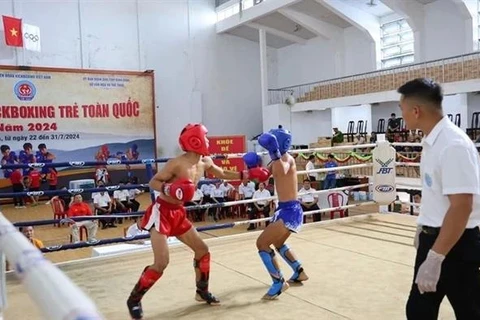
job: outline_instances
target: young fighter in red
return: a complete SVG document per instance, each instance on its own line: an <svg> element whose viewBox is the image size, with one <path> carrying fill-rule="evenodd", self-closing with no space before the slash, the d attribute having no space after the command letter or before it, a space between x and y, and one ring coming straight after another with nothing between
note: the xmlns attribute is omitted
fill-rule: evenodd
<svg viewBox="0 0 480 320"><path fill-rule="evenodd" d="M147 210L140 224L141 229L149 231L154 255L154 263L145 268L127 301L127 305L131 316L134 320L142 319L143 315L141 300L144 295L162 275L169 262L169 253L167 241L167 236L175 236L194 251L194 268L196 276L196 300L217 306L220 302L209 290L210 255L209 249L205 243L199 236L196 230L188 219L183 204L193 198L199 179L207 172L220 179L239 180L246 178L253 180L265 181L271 176L267 169L256 166L248 166L248 170L240 172L227 171L214 164L212 158L208 156L209 143L207 137L207 129L202 124L188 124L182 131L179 138L180 146L185 153L168 161L165 165L150 181L150 187L160 193L155 202ZM244 161L249 162L249 158L244 157Z"/></svg>

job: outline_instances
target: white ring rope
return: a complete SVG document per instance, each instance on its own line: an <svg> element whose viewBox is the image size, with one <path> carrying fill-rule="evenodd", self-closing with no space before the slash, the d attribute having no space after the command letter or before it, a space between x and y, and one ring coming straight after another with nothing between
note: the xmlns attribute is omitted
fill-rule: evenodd
<svg viewBox="0 0 480 320"><path fill-rule="evenodd" d="M359 164L342 166L329 168L324 168L309 170L298 171L297 174L316 173L326 172L333 171L346 170L364 168L372 167L374 165L371 163L368 163L364 164Z"/></svg>
<svg viewBox="0 0 480 320"><path fill-rule="evenodd" d="M25 287L30 297L37 305L43 314L45 319L54 320L70 320L81 319L98 320L103 319L92 300L61 271L45 258L41 252L29 242L25 236L18 231L4 215L0 212L0 249L5 255L10 264L15 267L15 273ZM2 292L1 295L6 295L6 292ZM6 271L2 269L2 274Z"/></svg>
<svg viewBox="0 0 480 320"><path fill-rule="evenodd" d="M408 162L395 162L396 166L407 167L420 167L420 163Z"/></svg>
<svg viewBox="0 0 480 320"><path fill-rule="evenodd" d="M345 145L330 147L324 147L304 149L292 149L288 151L288 153L293 154L305 153L316 152L322 152L340 150L352 149L361 148L371 148L376 147L376 144L361 144L357 145ZM247 153L230 153L228 154L221 154L228 158L237 157L241 157ZM266 155L270 154L266 151L263 151L259 152L255 152L259 155Z"/></svg>
<svg viewBox="0 0 480 320"><path fill-rule="evenodd" d="M401 188L405 189L408 188L420 190L422 189L422 186L420 185L411 184L402 182L398 182L397 184L396 182L397 188Z"/></svg>
<svg viewBox="0 0 480 320"><path fill-rule="evenodd" d="M410 206L419 207L422 205L419 203L415 203L407 201L394 201L394 203L399 204L405 204Z"/></svg>

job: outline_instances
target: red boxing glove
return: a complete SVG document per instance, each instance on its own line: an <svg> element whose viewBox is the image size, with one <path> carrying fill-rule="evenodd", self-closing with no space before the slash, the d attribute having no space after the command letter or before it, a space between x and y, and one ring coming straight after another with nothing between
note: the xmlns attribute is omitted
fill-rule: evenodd
<svg viewBox="0 0 480 320"><path fill-rule="evenodd" d="M164 184L163 193L177 200L187 202L191 200L195 194L196 188L192 181L188 179L180 179L170 184Z"/></svg>
<svg viewBox="0 0 480 320"><path fill-rule="evenodd" d="M252 180L255 180L259 182L264 182L268 180L271 174L268 169L260 167L255 167L257 168L253 168L246 170L245 169L242 173L242 181L244 178Z"/></svg>

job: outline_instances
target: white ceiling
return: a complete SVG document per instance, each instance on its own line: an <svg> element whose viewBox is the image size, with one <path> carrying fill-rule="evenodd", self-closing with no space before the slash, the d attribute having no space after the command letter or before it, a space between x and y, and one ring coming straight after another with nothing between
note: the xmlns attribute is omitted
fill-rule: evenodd
<svg viewBox="0 0 480 320"><path fill-rule="evenodd" d="M297 11L304 13L322 21L329 23L342 28L346 28L351 26L351 24L328 9L324 6L314 0L305 0L295 4L289 7Z"/></svg>
<svg viewBox="0 0 480 320"><path fill-rule="evenodd" d="M321 4L323 0L302 0L290 6L289 8L335 26L342 28L347 28L352 26L347 20L333 12L325 6ZM295 36L301 39L308 40L316 37L316 35L278 12L274 12L252 21L250 21L258 25L263 25L271 29L277 30L284 33ZM393 11L379 0L332 0L341 2L354 8L365 12L377 17L382 17L394 13ZM244 38L258 43L259 39L258 30L245 25L241 25L227 32L230 34ZM293 44L293 39L287 40L277 35L273 35L267 31L267 46L275 48L281 48ZM424 5L438 0L395 0L398 1L416 1Z"/></svg>
<svg viewBox="0 0 480 320"><path fill-rule="evenodd" d="M244 25L242 25L228 32L230 34L241 37L250 41L259 42L259 34L258 30ZM284 39L267 33L266 40L268 46L274 48L280 48L288 46L294 43Z"/></svg>

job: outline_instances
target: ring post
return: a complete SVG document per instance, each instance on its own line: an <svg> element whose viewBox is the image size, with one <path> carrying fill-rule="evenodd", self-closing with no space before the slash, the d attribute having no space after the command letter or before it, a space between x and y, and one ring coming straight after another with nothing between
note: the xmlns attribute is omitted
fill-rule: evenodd
<svg viewBox="0 0 480 320"><path fill-rule="evenodd" d="M153 171L152 164L150 163L146 163L146 165L147 177L149 181L153 178ZM152 203L155 202L155 197L154 190L150 188L150 194Z"/></svg>
<svg viewBox="0 0 480 320"><path fill-rule="evenodd" d="M44 319L55 320L72 320L79 319L100 320L104 319L98 311L96 306L92 300L59 269L46 259L42 253L28 241L26 237L17 230L0 212L0 251L3 251L11 265L14 266L15 273L25 288L31 298L43 313Z"/></svg>
<svg viewBox="0 0 480 320"><path fill-rule="evenodd" d="M1 250L0 252L0 266L1 270L0 279L0 320L3 320L4 309L5 310L7 306L7 302L6 281L6 261L5 256Z"/></svg>

